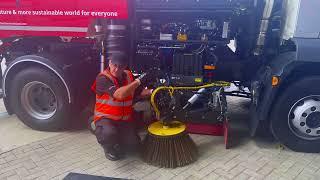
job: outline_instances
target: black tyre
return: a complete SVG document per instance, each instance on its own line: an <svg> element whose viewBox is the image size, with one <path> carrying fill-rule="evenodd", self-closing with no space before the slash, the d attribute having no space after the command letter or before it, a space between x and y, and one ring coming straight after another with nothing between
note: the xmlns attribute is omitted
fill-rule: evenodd
<svg viewBox="0 0 320 180"><path fill-rule="evenodd" d="M313 153L320 152L320 81L320 77L309 77L300 80L292 84L283 91L278 100L274 106L271 115L271 130L274 136L283 144L294 151L305 152Z"/></svg>
<svg viewBox="0 0 320 180"><path fill-rule="evenodd" d="M28 126L34 129L44 131L53 131L60 130L64 128L68 125L70 112L69 111L68 95L65 87L61 80L53 73L51 71L38 67L31 67L33 68L28 68L16 74L12 81L12 84L10 90L10 104L18 118L24 122Z"/></svg>

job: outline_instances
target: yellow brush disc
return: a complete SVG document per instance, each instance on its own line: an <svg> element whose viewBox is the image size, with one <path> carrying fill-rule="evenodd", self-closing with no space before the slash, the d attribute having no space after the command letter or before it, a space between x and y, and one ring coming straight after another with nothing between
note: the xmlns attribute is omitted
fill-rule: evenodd
<svg viewBox="0 0 320 180"><path fill-rule="evenodd" d="M185 124L182 123L178 121L174 121L169 123L169 124L165 126L162 122L158 121L153 123L148 127L149 134L150 133L154 135L161 136L169 136L176 135L185 131L186 127Z"/></svg>

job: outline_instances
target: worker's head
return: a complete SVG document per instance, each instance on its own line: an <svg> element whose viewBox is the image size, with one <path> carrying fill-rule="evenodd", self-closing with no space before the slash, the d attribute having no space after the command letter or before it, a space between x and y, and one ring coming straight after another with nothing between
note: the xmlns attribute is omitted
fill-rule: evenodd
<svg viewBox="0 0 320 180"><path fill-rule="evenodd" d="M127 67L128 63L128 57L123 53L114 53L110 55L109 62L110 73L114 76L117 77L121 77L122 74Z"/></svg>

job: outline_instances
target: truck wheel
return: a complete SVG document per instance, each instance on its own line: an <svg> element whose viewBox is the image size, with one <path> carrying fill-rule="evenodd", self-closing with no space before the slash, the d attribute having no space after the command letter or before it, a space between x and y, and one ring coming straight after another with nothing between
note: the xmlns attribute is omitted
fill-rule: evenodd
<svg viewBox="0 0 320 180"><path fill-rule="evenodd" d="M274 106L273 110L271 114L271 130L274 136L283 144L289 148L295 151L306 152L313 153L320 152L320 86L317 85L320 84L320 77L309 77L301 80L291 85L285 89Z"/></svg>
<svg viewBox="0 0 320 180"><path fill-rule="evenodd" d="M18 118L24 122L28 126L34 129L44 131L54 131L59 130L66 127L67 123L68 123L69 107L67 92L65 87L61 81L56 75L49 71L39 67L31 67L33 68L28 68L16 74L12 82L13 82L10 91L10 101L11 105L14 109L14 111Z"/></svg>

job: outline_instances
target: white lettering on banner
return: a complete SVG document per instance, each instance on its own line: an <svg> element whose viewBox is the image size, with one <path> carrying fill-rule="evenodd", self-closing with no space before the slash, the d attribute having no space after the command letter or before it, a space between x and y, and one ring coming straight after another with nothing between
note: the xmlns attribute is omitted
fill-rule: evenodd
<svg viewBox="0 0 320 180"><path fill-rule="evenodd" d="M104 11L98 12L94 11L78 10L65 11L57 10L14 10L15 9L9 10L1 10L0 8L0 15L14 15L33 16L84 16L89 17L87 16L98 17L105 17L103 18L110 17L116 17L118 16L118 12L114 11L115 12L102 12Z"/></svg>
<svg viewBox="0 0 320 180"><path fill-rule="evenodd" d="M106 17L114 17L118 16L117 12L91 12L91 16Z"/></svg>
<svg viewBox="0 0 320 180"><path fill-rule="evenodd" d="M63 12L58 10L51 11L45 10L46 11L40 10L36 11L32 11L32 15L53 15L57 16L58 15L62 16L63 14Z"/></svg>
<svg viewBox="0 0 320 180"><path fill-rule="evenodd" d="M0 10L0 15L11 15L12 13L12 11L10 10Z"/></svg>
<svg viewBox="0 0 320 180"><path fill-rule="evenodd" d="M17 11L17 14L20 15L31 15L31 11Z"/></svg>
<svg viewBox="0 0 320 180"><path fill-rule="evenodd" d="M64 11L64 15L76 16L80 16L80 11L78 10L79 11L74 10L76 11Z"/></svg>

